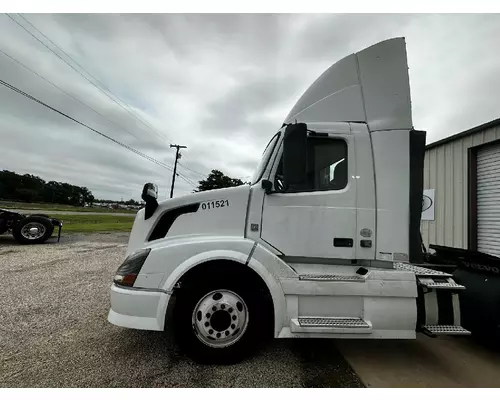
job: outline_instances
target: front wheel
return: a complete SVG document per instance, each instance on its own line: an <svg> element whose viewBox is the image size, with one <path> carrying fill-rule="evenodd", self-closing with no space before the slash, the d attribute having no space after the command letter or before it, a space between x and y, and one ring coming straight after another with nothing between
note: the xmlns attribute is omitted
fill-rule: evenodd
<svg viewBox="0 0 500 400"><path fill-rule="evenodd" d="M174 327L177 340L184 352L195 361L205 364L231 364L241 360L255 351L258 343L264 341L264 336L267 331L264 325L267 321L259 315L259 309L264 314L258 294L242 287L235 282L220 283L211 283L207 282L188 289L179 290L174 311Z"/></svg>
<svg viewBox="0 0 500 400"><path fill-rule="evenodd" d="M30 216L19 221L15 224L12 230L13 237L20 243L25 244L37 244L45 242L53 233L54 227L51 221L45 217L37 216Z"/></svg>

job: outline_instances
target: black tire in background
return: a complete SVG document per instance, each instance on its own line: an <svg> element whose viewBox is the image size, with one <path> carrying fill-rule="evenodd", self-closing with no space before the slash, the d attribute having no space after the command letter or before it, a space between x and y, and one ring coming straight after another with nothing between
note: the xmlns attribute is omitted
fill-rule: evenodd
<svg viewBox="0 0 500 400"><path fill-rule="evenodd" d="M39 216L30 216L19 221L14 225L12 229L12 233L14 237L19 243L24 244L39 244L45 242L53 234L54 227L51 221L47 218ZM45 229L44 233L40 237L32 238L26 237L22 232L24 227L29 224L42 225Z"/></svg>
<svg viewBox="0 0 500 400"><path fill-rule="evenodd" d="M272 323L271 318L272 314L269 310L273 303L260 292L252 289L249 285L231 274L223 276L217 275L212 278L205 276L201 279L176 292L175 306L173 312L173 326L175 338L181 349L190 359L202 364L234 364L255 353L260 346L268 342L272 337ZM228 290L238 295L245 303L248 310L248 325L240 339L227 347L219 348L210 347L202 342L197 336L192 321L193 312L199 301L206 295L214 290L221 291Z"/></svg>

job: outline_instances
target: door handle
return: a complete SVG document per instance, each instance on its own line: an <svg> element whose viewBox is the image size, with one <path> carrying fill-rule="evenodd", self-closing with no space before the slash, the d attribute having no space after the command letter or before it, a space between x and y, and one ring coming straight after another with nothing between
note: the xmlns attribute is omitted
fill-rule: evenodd
<svg viewBox="0 0 500 400"><path fill-rule="evenodd" d="M334 238L333 243L334 247L353 247L353 239L351 238Z"/></svg>

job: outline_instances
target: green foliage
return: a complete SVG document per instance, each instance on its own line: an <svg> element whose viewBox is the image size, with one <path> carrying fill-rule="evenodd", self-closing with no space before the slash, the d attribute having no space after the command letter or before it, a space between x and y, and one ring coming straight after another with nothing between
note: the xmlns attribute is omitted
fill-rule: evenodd
<svg viewBox="0 0 500 400"><path fill-rule="evenodd" d="M0 198L6 200L20 201L29 203L36 202L58 203L67 205L82 206L86 203L93 203L94 197L89 189L85 187L80 187L65 183L53 181L46 182L38 176L28 174L20 175L7 170L4 170L0 172Z"/></svg>
<svg viewBox="0 0 500 400"><path fill-rule="evenodd" d="M195 192L198 192L223 188L238 186L245 184L242 180L238 179L231 178L218 170L212 170L206 179L198 182L199 184Z"/></svg>
<svg viewBox="0 0 500 400"><path fill-rule="evenodd" d="M63 225L62 232L101 232L122 231L129 232L132 227L134 219L134 215L128 216L100 215L89 215L81 214L77 215L55 214L50 216L63 221Z"/></svg>

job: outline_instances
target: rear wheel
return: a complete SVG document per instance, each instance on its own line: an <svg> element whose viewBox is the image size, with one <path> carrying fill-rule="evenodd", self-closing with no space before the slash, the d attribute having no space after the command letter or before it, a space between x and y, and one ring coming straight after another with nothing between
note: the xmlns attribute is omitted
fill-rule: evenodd
<svg viewBox="0 0 500 400"><path fill-rule="evenodd" d="M13 237L20 243L25 244L37 244L45 242L53 233L54 227L51 221L45 217L37 216L30 216L19 221L15 224L12 230Z"/></svg>
<svg viewBox="0 0 500 400"><path fill-rule="evenodd" d="M206 364L229 364L237 362L253 353L259 345L269 338L269 319L266 318L268 305L262 295L234 279L230 279L208 280L204 279L177 292L173 319L176 339L182 349L189 357L198 362Z"/></svg>

